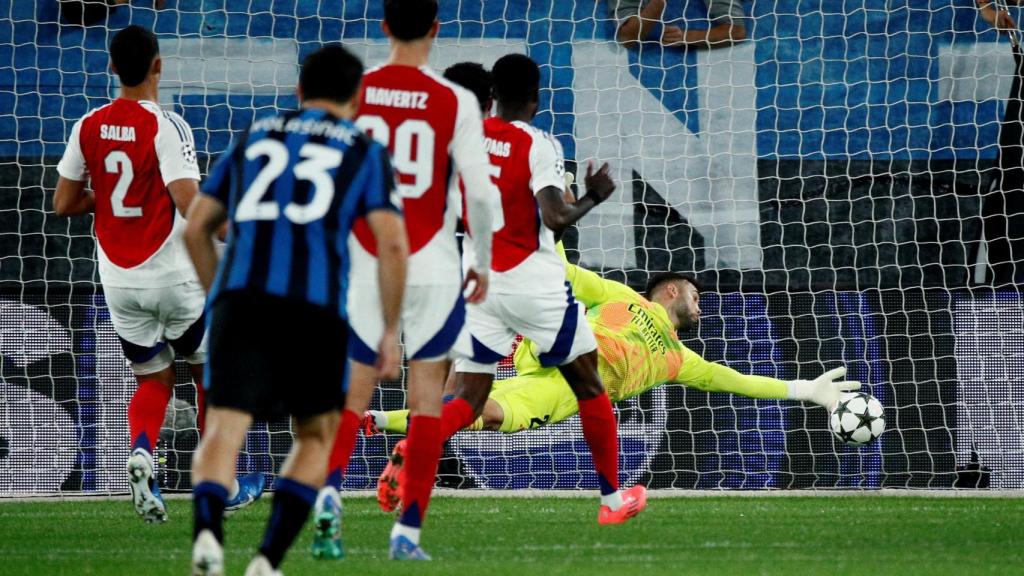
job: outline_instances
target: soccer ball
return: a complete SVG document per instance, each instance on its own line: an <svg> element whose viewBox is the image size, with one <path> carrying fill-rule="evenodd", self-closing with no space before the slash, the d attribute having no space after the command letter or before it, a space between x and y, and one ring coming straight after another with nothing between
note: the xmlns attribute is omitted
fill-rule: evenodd
<svg viewBox="0 0 1024 576"><path fill-rule="evenodd" d="M834 435L841 441L849 445L858 446L872 442L880 436L885 429L885 423L883 407L877 399L869 394L858 392L843 394L830 416L830 428Z"/></svg>

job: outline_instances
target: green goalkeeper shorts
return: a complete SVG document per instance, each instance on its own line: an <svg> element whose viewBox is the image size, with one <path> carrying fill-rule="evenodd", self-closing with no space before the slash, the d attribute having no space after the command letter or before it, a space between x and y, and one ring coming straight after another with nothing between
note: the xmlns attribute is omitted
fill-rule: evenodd
<svg viewBox="0 0 1024 576"><path fill-rule="evenodd" d="M549 368L535 371L529 374L495 382L489 399L497 402L503 411L504 416L500 431L506 433L511 433L557 423L565 420L578 412L578 402L570 387L557 368Z"/></svg>

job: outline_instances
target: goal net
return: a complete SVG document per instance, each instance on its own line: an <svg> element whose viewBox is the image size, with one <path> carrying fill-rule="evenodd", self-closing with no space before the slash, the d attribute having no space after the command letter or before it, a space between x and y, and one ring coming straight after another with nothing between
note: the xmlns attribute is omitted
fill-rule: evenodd
<svg viewBox="0 0 1024 576"><path fill-rule="evenodd" d="M832 439L824 409L793 402L760 401L669 385L618 405L622 478L657 488L739 489L1024 487L1024 317L1015 261L1023 258L1024 178L1020 73L1010 42L997 36L972 7L952 2L928 3L737 1L745 16L733 20L734 46L666 48L655 40L667 28L724 31L701 1L672 4L650 40L630 49L615 42L616 21L606 3L510 0L441 2L441 31L431 60L437 70L466 59L489 65L506 52L526 52L542 66L541 106L534 123L558 136L572 171L592 158L611 163L619 190L565 239L571 260L639 289L652 272L698 272L704 284L700 330L681 335L688 348L741 371L786 379L810 378L841 364L884 404L888 431L867 447L849 448ZM323 43L341 40L373 66L389 52L380 28L381 2L179 0L163 11L123 5L86 26L69 25L54 3L0 1L0 465L0 496L126 492L127 402L136 387L111 326L96 272L91 220L58 218L50 205L57 164L74 121L118 92L108 70L106 48L113 33L131 22L155 28L165 65L160 100L190 122L203 166L225 149L234 133L263 113L296 107L297 61ZM576 417L562 423L511 435L462 431L446 447L439 480L446 485L483 488L593 489L597 484ZM166 489L187 489L191 453L198 440L192 386L179 382L158 447L160 478ZM240 471L277 472L292 441L286 421L255 424L239 462ZM371 488L398 436L360 437L347 478L348 488ZM394 410L405 405L403 382L385 382L371 407Z"/></svg>

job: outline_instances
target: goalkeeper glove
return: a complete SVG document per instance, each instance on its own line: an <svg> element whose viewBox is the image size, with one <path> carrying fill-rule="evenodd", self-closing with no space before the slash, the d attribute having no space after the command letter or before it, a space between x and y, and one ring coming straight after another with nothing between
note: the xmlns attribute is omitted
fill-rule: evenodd
<svg viewBox="0 0 1024 576"><path fill-rule="evenodd" d="M858 391L861 387L861 382L852 380L839 380L845 376L847 371L845 367L840 367L828 371L813 380L796 380L787 382L788 390L788 397L791 399L809 401L824 407L829 410L835 409L843 392Z"/></svg>

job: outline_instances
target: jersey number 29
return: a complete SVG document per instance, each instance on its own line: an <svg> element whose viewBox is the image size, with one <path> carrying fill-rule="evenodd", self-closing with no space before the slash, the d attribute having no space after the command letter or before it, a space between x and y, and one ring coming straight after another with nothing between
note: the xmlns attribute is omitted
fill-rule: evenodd
<svg viewBox="0 0 1024 576"><path fill-rule="evenodd" d="M399 179L398 190L403 198L413 199L422 197L430 188L433 182L434 168L435 133L430 124L423 120L409 119L402 121L392 132L384 118L376 115L362 115L357 120L355 125L392 151L393 166L400 176L412 177L412 183L403 182L404 178Z"/></svg>

